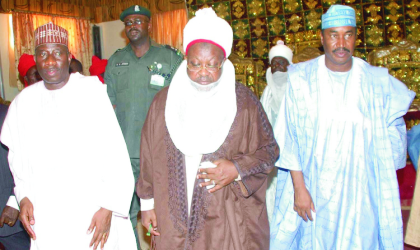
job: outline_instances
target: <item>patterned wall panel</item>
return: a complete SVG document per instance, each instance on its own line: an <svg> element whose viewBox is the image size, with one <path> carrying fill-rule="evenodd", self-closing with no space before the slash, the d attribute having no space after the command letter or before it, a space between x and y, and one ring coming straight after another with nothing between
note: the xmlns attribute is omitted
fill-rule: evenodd
<svg viewBox="0 0 420 250"><path fill-rule="evenodd" d="M234 32L233 53L242 58L251 59L258 65L264 65L264 69L268 67L268 50L275 45L278 39L285 40L287 45L296 53L309 46L322 49L320 41L321 15L333 4L346 4L356 9L357 27L357 36L355 56L365 59L370 51L383 47L396 44L405 38L416 43L420 43L420 3L416 0L395 0L385 1L363 0L232 0L228 1L208 0L186 0L190 19L197 10L204 7L212 7L218 15L230 23ZM253 81L262 85L257 89L260 93L265 85L265 70L263 69Z"/></svg>

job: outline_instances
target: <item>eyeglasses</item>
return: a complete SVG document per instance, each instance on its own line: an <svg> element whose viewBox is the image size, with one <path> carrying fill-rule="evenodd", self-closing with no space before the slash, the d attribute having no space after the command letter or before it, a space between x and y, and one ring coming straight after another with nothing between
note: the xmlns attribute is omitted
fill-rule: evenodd
<svg viewBox="0 0 420 250"><path fill-rule="evenodd" d="M132 26L133 24L138 25L140 25L144 23L148 23L148 21L144 21L139 19L135 19L134 21L132 20L128 20L124 22L125 26Z"/></svg>
<svg viewBox="0 0 420 250"><path fill-rule="evenodd" d="M215 73L219 71L223 65L223 62L220 66L206 65L199 65L187 64L188 71L189 70L193 72L197 72L202 70L203 69L207 70L208 72Z"/></svg>

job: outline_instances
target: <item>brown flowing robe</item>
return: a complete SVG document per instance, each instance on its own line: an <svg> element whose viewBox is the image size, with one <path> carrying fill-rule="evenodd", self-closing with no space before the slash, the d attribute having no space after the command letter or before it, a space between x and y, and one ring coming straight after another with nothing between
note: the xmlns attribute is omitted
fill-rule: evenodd
<svg viewBox="0 0 420 250"><path fill-rule="evenodd" d="M258 99L250 90L240 83L236 83L237 113L226 140L218 150L211 154L203 155L202 161L213 161L223 158L232 161L235 165L242 179L241 181L234 182L210 195L205 188L198 187L203 180L195 180L190 212L188 216L187 186L185 162L185 156L175 147L166 127L165 116L165 110L168 88L164 89L157 94L150 108L141 136L140 165L140 174L137 185L137 193L141 199L149 199L154 198L158 229L161 235L154 238L156 245L156 249L162 250L195 249L240 250L244 249L261 250L269 249L269 228L265 200L265 194L267 186L267 177L279 155L279 150L273 135L272 128Z"/></svg>

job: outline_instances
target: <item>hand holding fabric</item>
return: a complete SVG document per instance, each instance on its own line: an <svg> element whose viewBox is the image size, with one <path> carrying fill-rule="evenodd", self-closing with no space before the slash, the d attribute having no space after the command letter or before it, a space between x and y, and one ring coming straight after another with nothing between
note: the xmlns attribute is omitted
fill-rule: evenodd
<svg viewBox="0 0 420 250"><path fill-rule="evenodd" d="M34 208L32 202L26 197L21 200L20 205L20 211L19 218L28 234L33 240L36 240L36 236L31 226L35 225L34 212Z"/></svg>
<svg viewBox="0 0 420 250"><path fill-rule="evenodd" d="M2 213L0 217L0 227L3 227L4 224L6 224L11 227L13 227L15 224L19 216L19 211L12 207L6 205L2 212Z"/></svg>
<svg viewBox="0 0 420 250"><path fill-rule="evenodd" d="M233 182L238 176L238 171L232 161L224 159L220 159L213 162L218 167L212 168L199 169L200 174L197 175L197 179L210 179L210 181L206 182L200 184L200 187L205 187L209 185L216 185L208 191L212 193L223 188ZM203 172L206 173L207 174L203 174Z"/></svg>
<svg viewBox="0 0 420 250"><path fill-rule="evenodd" d="M150 234L154 235L155 236L160 236L160 234L161 233L157 232L157 219L156 214L154 209L146 211L141 211L141 221L143 226L149 231L150 224L152 227L150 230Z"/></svg>
<svg viewBox="0 0 420 250"><path fill-rule="evenodd" d="M91 234L95 228L95 231L92 239L90 243L89 247L93 247L91 246L94 245L94 250L96 250L100 243L101 245L101 249L103 249L105 244L106 243L109 236L112 215L112 211L108 210L104 208L100 208L95 214L92 219L92 221L90 226L87 232L87 234Z"/></svg>

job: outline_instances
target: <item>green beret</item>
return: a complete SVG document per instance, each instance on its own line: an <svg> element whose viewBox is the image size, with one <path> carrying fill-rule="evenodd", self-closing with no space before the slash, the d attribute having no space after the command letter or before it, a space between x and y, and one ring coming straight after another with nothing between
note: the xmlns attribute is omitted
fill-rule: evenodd
<svg viewBox="0 0 420 250"><path fill-rule="evenodd" d="M124 10L120 15L120 20L123 21L126 16L135 14L140 15L144 15L148 17L150 20L151 16L151 11L146 8L138 5L134 5Z"/></svg>

